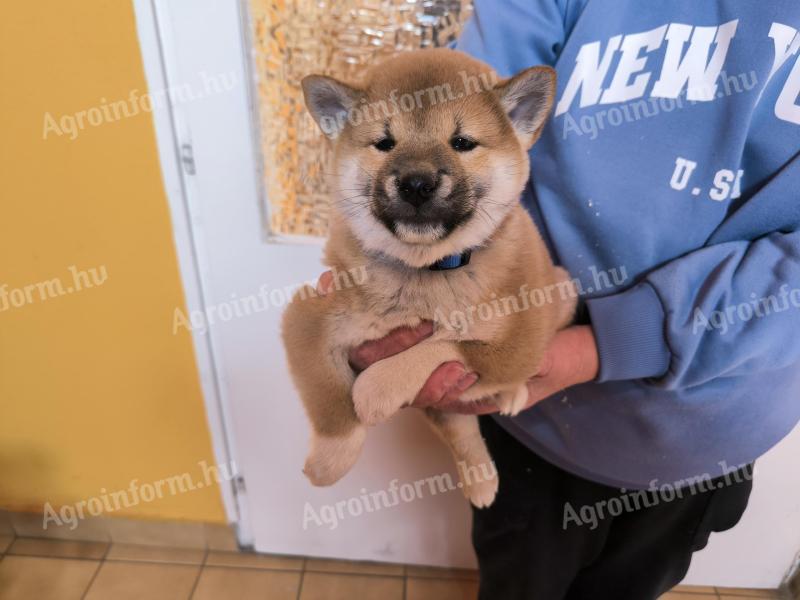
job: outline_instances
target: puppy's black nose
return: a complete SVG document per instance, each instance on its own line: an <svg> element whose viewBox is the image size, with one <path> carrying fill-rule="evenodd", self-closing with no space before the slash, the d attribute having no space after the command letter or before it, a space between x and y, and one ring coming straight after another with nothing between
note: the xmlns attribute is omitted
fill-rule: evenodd
<svg viewBox="0 0 800 600"><path fill-rule="evenodd" d="M397 185L399 194L402 200L416 207L420 206L433 198L440 182L434 176L424 173L412 173L399 178Z"/></svg>

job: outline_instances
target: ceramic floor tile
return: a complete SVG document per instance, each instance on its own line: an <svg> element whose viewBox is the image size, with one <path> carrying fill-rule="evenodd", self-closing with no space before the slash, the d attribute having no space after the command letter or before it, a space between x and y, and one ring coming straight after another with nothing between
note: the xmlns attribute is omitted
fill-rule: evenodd
<svg viewBox="0 0 800 600"><path fill-rule="evenodd" d="M422 566L408 565L406 573L410 577L446 579L450 578L478 580L478 571L469 569L453 569Z"/></svg>
<svg viewBox="0 0 800 600"><path fill-rule="evenodd" d="M11 513L4 510L0 510L0 535L14 535L14 529L11 518Z"/></svg>
<svg viewBox="0 0 800 600"><path fill-rule="evenodd" d="M125 562L104 562L84 599L88 600L188 600L200 570L199 566Z"/></svg>
<svg viewBox="0 0 800 600"><path fill-rule="evenodd" d="M157 546L147 546L127 544L113 544L105 560L115 560L141 562L156 562L200 565L203 561L206 551L192 548L172 548Z"/></svg>
<svg viewBox="0 0 800 600"><path fill-rule="evenodd" d="M718 588L719 595L739 596L761 598L779 598L777 590L759 589L731 588Z"/></svg>
<svg viewBox="0 0 800 600"><path fill-rule="evenodd" d="M205 564L211 566L249 568L266 569L291 570L301 570L303 565L303 559L298 557L290 557L242 552L228 552L210 551Z"/></svg>
<svg viewBox="0 0 800 600"><path fill-rule="evenodd" d="M0 563L0 600L80 600L100 564L99 561L52 558L12 556L6 555Z"/></svg>
<svg viewBox="0 0 800 600"><path fill-rule="evenodd" d="M716 595L716 589L711 586L699 586L683 585L679 585L671 591L679 593L699 594L712 595Z"/></svg>
<svg viewBox="0 0 800 600"><path fill-rule="evenodd" d="M329 559L309 558L307 560L305 570L310 571L328 572L337 573L368 574L377 575L400 576L404 576L404 566L400 564L350 561Z"/></svg>
<svg viewBox="0 0 800 600"><path fill-rule="evenodd" d="M122 518L108 518L107 523L108 531L112 542L124 544L152 545L205 549L206 545L204 524L162 521L152 521Z"/></svg>
<svg viewBox="0 0 800 600"><path fill-rule="evenodd" d="M43 515L39 513L11 513L10 516L13 527L17 536L22 537L77 540L82 541L109 541L109 536L107 526L108 519L100 518L88 518L76 521L74 525L68 522L63 522L59 525L51 520L48 520L46 529Z"/></svg>
<svg viewBox="0 0 800 600"><path fill-rule="evenodd" d="M308 572L303 575L302 588L299 600L402 600L403 594L403 579L399 577L388 577L364 575L352 575Z"/></svg>
<svg viewBox="0 0 800 600"><path fill-rule="evenodd" d="M204 525L204 534L208 548L212 550L227 551L239 551L238 544L232 525L212 524L208 523Z"/></svg>
<svg viewBox="0 0 800 600"><path fill-rule="evenodd" d="M469 580L420 578L408 578L407 583L406 600L476 600L478 592L478 582Z"/></svg>
<svg viewBox="0 0 800 600"><path fill-rule="evenodd" d="M191 600L296 600L301 578L301 572L274 571L251 569L206 567L201 574L200 579Z"/></svg>
<svg viewBox="0 0 800 600"><path fill-rule="evenodd" d="M108 542L90 542L69 540L34 538L17 538L7 551L8 555L18 555L50 557L90 559L99 560L103 558L109 546Z"/></svg>
<svg viewBox="0 0 800 600"><path fill-rule="evenodd" d="M779 598L778 592L775 590L757 589L733 588L718 588L718 592L720 596L733 599L733 600L747 598L765 598L774 599Z"/></svg>
<svg viewBox="0 0 800 600"><path fill-rule="evenodd" d="M6 552L9 547L14 540L14 536L10 534L5 535L0 535L0 555Z"/></svg>

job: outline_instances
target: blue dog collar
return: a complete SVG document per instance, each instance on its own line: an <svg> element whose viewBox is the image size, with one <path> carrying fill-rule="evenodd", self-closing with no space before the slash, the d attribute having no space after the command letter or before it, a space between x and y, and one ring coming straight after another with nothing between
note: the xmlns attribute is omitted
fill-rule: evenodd
<svg viewBox="0 0 800 600"><path fill-rule="evenodd" d="M433 271L452 270L466 265L470 263L471 250L469 250L457 255L452 255L446 256L429 266L429 269Z"/></svg>

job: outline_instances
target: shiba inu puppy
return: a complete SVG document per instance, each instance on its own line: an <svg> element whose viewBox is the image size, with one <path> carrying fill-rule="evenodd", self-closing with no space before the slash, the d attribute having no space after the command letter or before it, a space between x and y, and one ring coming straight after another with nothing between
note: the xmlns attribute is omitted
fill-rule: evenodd
<svg viewBox="0 0 800 600"><path fill-rule="evenodd" d="M500 81L488 66L454 50L434 49L403 54L372 68L361 83L352 86L325 76L307 76L302 83L309 112L334 144L332 215L324 262L336 272L364 270L365 282L321 297L309 287L299 290L284 314L283 333L290 369L312 425L311 448L303 471L314 485L331 485L344 475L358 458L368 427L383 422L413 400L437 365L458 360L480 376L462 399L466 402L492 397L504 414L516 414L528 401L527 379L534 374L553 334L572 319L575 295L549 294L546 302L535 302L543 290L570 284L567 272L554 266L535 226L518 201L529 174L528 150L540 135L554 100L555 72L547 67L533 67ZM375 363L356 376L348 363L348 350L366 341L376 339L401 326L413 326L457 310L465 315L484 305L506 307L487 318L484 310L464 328L437 324L433 335L410 349ZM462 466L491 465L491 459L479 431L477 417L426 410L429 420ZM462 481L466 497L477 507L490 505L499 485L495 476L479 481Z"/></svg>

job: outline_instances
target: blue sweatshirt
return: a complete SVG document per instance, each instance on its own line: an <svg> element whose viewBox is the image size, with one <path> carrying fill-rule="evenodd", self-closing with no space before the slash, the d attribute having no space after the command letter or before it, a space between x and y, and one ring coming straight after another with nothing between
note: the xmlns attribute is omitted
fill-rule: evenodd
<svg viewBox="0 0 800 600"><path fill-rule="evenodd" d="M497 418L504 427L542 457L575 474L610 485L639 489L718 475L761 456L791 431L800 418L800 33L800 1L784 0L766 2L674 0L652 4L631 0L475 0L475 11L456 47L490 64L504 77L537 63L554 66L559 76L554 115L531 154L532 181L523 199L556 258L579 281L586 319L592 325L599 347L600 371L596 381L565 390L513 418Z"/></svg>

